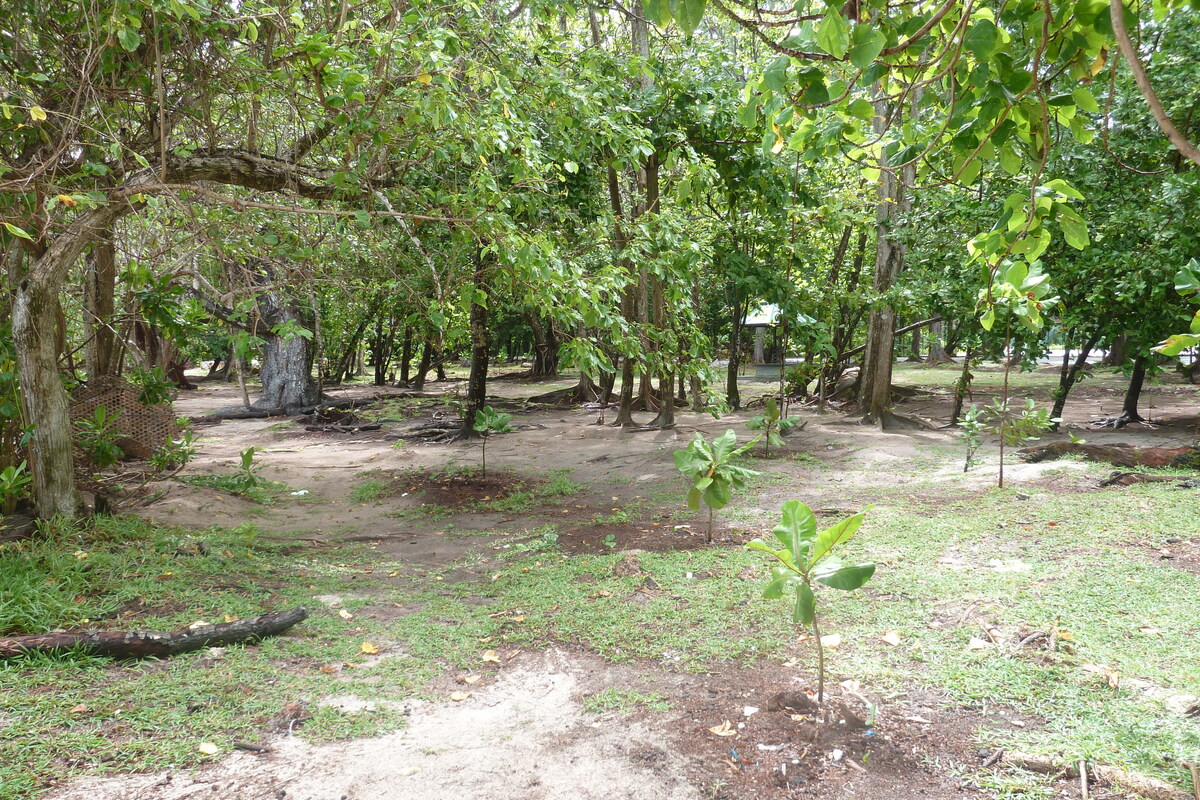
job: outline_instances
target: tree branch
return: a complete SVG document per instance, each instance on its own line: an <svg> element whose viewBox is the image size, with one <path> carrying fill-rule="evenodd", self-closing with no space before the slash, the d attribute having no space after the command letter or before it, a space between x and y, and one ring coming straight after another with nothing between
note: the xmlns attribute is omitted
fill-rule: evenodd
<svg viewBox="0 0 1200 800"><path fill-rule="evenodd" d="M1121 0L1110 0L1110 12L1114 33L1121 52L1130 67L1136 82L1158 125L1171 143L1183 156L1200 167L1200 151L1176 126L1167 114L1150 82L1144 65L1140 59L1130 37L1124 18L1124 8Z"/></svg>

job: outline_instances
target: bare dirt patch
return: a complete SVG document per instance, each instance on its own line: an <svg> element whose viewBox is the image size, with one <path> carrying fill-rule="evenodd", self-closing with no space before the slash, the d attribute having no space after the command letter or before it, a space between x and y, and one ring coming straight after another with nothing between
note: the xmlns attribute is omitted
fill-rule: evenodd
<svg viewBox="0 0 1200 800"><path fill-rule="evenodd" d="M493 471L485 475L475 474L471 472L454 472L444 471L430 472L409 470L389 475L390 486L388 494L392 496L407 494L418 495L425 503L457 509L484 502L501 501L514 492L532 485L528 480L512 473Z"/></svg>

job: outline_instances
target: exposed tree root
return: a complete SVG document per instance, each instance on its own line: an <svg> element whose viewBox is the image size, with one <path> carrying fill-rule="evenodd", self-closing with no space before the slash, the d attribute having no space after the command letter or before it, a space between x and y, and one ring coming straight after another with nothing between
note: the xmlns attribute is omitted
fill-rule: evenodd
<svg viewBox="0 0 1200 800"><path fill-rule="evenodd" d="M171 656L203 648L257 640L282 633L307 617L306 608L297 608L223 624L205 625L174 632L120 631L60 633L0 638L0 658L10 658L33 652L51 653L72 650L119 659Z"/></svg>
<svg viewBox="0 0 1200 800"><path fill-rule="evenodd" d="M1135 792L1149 800L1195 800L1193 794L1165 782L1112 767L1100 765L1090 765L1088 769L1090 777L1094 782L1116 785ZM1003 763L1030 771L1072 778L1078 778L1080 774L1079 766L1056 759L1006 750L998 759Z"/></svg>
<svg viewBox="0 0 1200 800"><path fill-rule="evenodd" d="M1200 467L1200 447L1163 448L1159 447L1139 447L1122 443L1107 445L1066 442L1054 442L1048 444L1020 449L1018 454L1027 462L1036 463L1059 458L1069 455L1077 455L1091 461L1107 463L1122 467Z"/></svg>

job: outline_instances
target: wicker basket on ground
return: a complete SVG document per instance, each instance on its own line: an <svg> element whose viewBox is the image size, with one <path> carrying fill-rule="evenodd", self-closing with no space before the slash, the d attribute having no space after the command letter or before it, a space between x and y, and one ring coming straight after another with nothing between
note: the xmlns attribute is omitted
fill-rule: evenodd
<svg viewBox="0 0 1200 800"><path fill-rule="evenodd" d="M149 459L160 447L181 434L171 405L148 406L138 401L139 389L121 377L107 376L94 380L77 390L69 409L69 413L73 426L78 420L91 418L99 406L103 405L110 416L117 415L113 427L117 444L123 450L126 459Z"/></svg>

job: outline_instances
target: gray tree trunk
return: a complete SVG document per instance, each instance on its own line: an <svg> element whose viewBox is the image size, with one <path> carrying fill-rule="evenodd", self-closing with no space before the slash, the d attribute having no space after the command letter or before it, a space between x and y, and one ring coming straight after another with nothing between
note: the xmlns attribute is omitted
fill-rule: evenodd
<svg viewBox="0 0 1200 800"><path fill-rule="evenodd" d="M889 412L896 320L896 312L889 304L872 310L868 323L867 341L861 374L859 404L864 422L884 426ZM907 188L915 183L915 167L905 167L901 176L885 169L880 172L876 221L876 254L873 288L876 294L882 294L891 289L904 263L904 246L891 236L899 218L911 210L911 200ZM889 110L885 101L876 102L876 130L882 132ZM886 157L881 155L881 166L886 167Z"/></svg>

